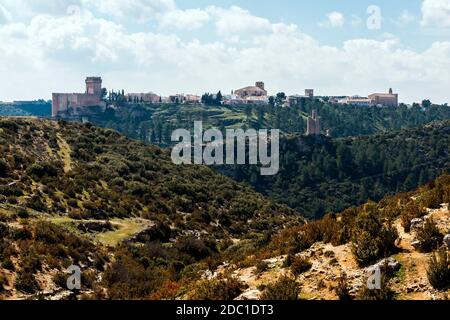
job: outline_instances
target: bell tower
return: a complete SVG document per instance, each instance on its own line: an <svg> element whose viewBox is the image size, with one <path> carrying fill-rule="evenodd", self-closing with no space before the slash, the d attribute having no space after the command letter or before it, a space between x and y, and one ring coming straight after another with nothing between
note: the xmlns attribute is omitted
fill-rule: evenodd
<svg viewBox="0 0 450 320"><path fill-rule="evenodd" d="M86 80L86 94L101 96L102 92L102 78L100 77L87 77Z"/></svg>

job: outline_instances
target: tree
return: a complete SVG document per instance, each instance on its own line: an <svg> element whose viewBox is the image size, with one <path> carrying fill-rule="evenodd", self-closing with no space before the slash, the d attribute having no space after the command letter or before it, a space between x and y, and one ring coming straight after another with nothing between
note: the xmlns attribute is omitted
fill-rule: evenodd
<svg viewBox="0 0 450 320"><path fill-rule="evenodd" d="M272 107L276 106L275 105L275 98L272 96L270 96L269 99L269 105Z"/></svg>
<svg viewBox="0 0 450 320"><path fill-rule="evenodd" d="M216 96L216 97L215 101L216 105L221 105L223 99L223 95L222 95L221 91L219 91Z"/></svg>
<svg viewBox="0 0 450 320"><path fill-rule="evenodd" d="M283 92L279 92L281 93L277 93L276 98L276 105L279 107L281 107L286 98L286 94Z"/></svg>
<svg viewBox="0 0 450 320"><path fill-rule="evenodd" d="M101 99L104 101L106 101L106 99L108 95L107 89L106 88L102 88L101 95Z"/></svg>
<svg viewBox="0 0 450 320"><path fill-rule="evenodd" d="M426 109L430 107L431 107L432 104L430 100L426 99L428 100L423 100L422 103L422 107Z"/></svg>

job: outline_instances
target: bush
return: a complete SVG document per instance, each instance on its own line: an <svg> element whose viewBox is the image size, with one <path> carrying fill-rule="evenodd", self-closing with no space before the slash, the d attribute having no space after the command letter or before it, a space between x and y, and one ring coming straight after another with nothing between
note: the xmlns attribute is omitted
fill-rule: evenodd
<svg viewBox="0 0 450 320"><path fill-rule="evenodd" d="M29 293L32 294L36 292L40 289L39 285L34 276L33 273L21 271L17 276L15 284L16 289L25 293Z"/></svg>
<svg viewBox="0 0 450 320"><path fill-rule="evenodd" d="M433 288L440 290L448 288L450 285L450 254L446 251L442 249L436 253L433 254L430 259L427 274L428 279Z"/></svg>
<svg viewBox="0 0 450 320"><path fill-rule="evenodd" d="M416 218L420 218L424 216L426 212L420 205L414 202L410 202L402 209L401 216L401 222L405 232L409 233L411 229L411 221Z"/></svg>
<svg viewBox="0 0 450 320"><path fill-rule="evenodd" d="M306 272L311 269L312 265L307 259L300 257L296 257L292 263L290 269L292 274L296 277L297 277L303 273Z"/></svg>
<svg viewBox="0 0 450 320"><path fill-rule="evenodd" d="M7 256L0 262L0 266L7 270L14 271L15 269L15 267L11 259Z"/></svg>
<svg viewBox="0 0 450 320"><path fill-rule="evenodd" d="M42 163L36 163L34 164L27 170L29 175L37 178L41 178L45 176L52 177L56 177L58 174L60 170L59 166L55 163L44 162Z"/></svg>
<svg viewBox="0 0 450 320"><path fill-rule="evenodd" d="M1 274L0 275L0 292L4 290L4 287L8 285L8 282L5 276Z"/></svg>
<svg viewBox="0 0 450 320"><path fill-rule="evenodd" d="M239 296L242 292L245 286L242 282L237 279L233 277L227 277L223 278L208 280L201 281L195 290L193 299L198 300L232 300Z"/></svg>
<svg viewBox="0 0 450 320"><path fill-rule="evenodd" d="M382 274L381 281L381 288L379 289L369 289L368 286L364 284L358 293L357 298L359 300L369 301L376 300L381 300L386 301L393 300L394 296L394 293L389 286L389 282L387 276L384 274Z"/></svg>
<svg viewBox="0 0 450 320"><path fill-rule="evenodd" d="M17 216L22 219L26 219L29 218L29 214L27 209L23 208L20 208L17 212Z"/></svg>
<svg viewBox="0 0 450 320"><path fill-rule="evenodd" d="M385 225L381 219L381 214L373 203L365 204L363 211L357 216L353 232L353 246L352 251L357 261L360 266L365 266L379 259L393 254L396 250L395 244L398 234L395 228L391 225L389 223Z"/></svg>
<svg viewBox="0 0 450 320"><path fill-rule="evenodd" d="M260 274L264 272L268 269L268 263L264 261L259 261L256 266L256 270L255 273L259 275Z"/></svg>
<svg viewBox="0 0 450 320"><path fill-rule="evenodd" d="M190 236L180 239L177 244L177 247L179 251L187 254L192 257L196 260L198 261L203 259L207 257L212 253L202 240L197 239L194 237Z"/></svg>
<svg viewBox="0 0 450 320"><path fill-rule="evenodd" d="M283 263L283 267L286 268L291 267L292 264L295 259L295 255L291 253L289 253L286 257Z"/></svg>
<svg viewBox="0 0 450 320"><path fill-rule="evenodd" d="M440 232L436 224L432 219L428 219L424 224L423 228L419 229L417 233L417 238L420 242L420 248L422 252L428 253L439 248L443 240L443 236Z"/></svg>
<svg viewBox="0 0 450 320"><path fill-rule="evenodd" d="M334 290L340 301L347 301L352 300L352 296L351 296L346 274L342 274L339 278L337 286Z"/></svg>
<svg viewBox="0 0 450 320"><path fill-rule="evenodd" d="M2 159L0 159L0 177L6 177L8 175L9 169L8 164Z"/></svg>
<svg viewBox="0 0 450 320"><path fill-rule="evenodd" d="M296 281L286 276L282 276L278 281L268 285L261 296L261 300L265 300L286 301L284 300L294 301L299 300L299 296L301 291Z"/></svg>

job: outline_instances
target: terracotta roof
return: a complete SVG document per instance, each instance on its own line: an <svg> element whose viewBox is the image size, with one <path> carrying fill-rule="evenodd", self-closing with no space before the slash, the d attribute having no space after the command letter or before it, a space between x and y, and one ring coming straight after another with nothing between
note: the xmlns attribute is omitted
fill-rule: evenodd
<svg viewBox="0 0 450 320"><path fill-rule="evenodd" d="M368 97L373 96L377 95L375 96L390 97L394 97L397 95L395 94L379 93L376 93L369 95L370 96Z"/></svg>
<svg viewBox="0 0 450 320"><path fill-rule="evenodd" d="M267 91L260 88L261 87L253 86L247 86L249 87L245 87L240 89L234 90L237 91L247 91L251 90L258 91L267 92Z"/></svg>

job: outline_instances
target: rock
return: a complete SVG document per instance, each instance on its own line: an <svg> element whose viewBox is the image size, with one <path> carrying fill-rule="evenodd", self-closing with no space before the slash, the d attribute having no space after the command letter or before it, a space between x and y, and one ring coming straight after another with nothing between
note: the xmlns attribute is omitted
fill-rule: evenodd
<svg viewBox="0 0 450 320"><path fill-rule="evenodd" d="M444 238L443 243L444 241L444 245L450 248L450 234L447 234Z"/></svg>
<svg viewBox="0 0 450 320"><path fill-rule="evenodd" d="M411 229L414 229L421 228L424 222L423 219L420 218L416 218L411 220Z"/></svg>
<svg viewBox="0 0 450 320"><path fill-rule="evenodd" d="M254 290L249 290L243 293L234 300L258 300L260 296L260 291L256 289L252 289Z"/></svg>
<svg viewBox="0 0 450 320"><path fill-rule="evenodd" d="M411 246L416 250L417 250L421 248L421 242L417 240L412 242L411 241Z"/></svg>
<svg viewBox="0 0 450 320"><path fill-rule="evenodd" d="M401 265L396 259L392 258L386 258L388 259L384 259L377 263L367 268L367 269L370 273L379 268L381 271L386 272L384 271L391 272L395 272L399 270L401 266ZM387 266L387 270L385 270L386 268Z"/></svg>

